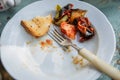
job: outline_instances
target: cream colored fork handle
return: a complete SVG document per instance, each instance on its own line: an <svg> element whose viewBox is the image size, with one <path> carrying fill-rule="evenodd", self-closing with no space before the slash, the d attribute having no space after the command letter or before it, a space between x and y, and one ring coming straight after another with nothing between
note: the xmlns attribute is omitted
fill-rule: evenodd
<svg viewBox="0 0 120 80"><path fill-rule="evenodd" d="M80 55L86 59L94 65L97 69L111 77L111 78L116 80L120 80L120 71L116 69L110 65L106 63L102 60L100 59L92 53L86 49L84 48L80 49L78 50L80 51L78 51Z"/></svg>

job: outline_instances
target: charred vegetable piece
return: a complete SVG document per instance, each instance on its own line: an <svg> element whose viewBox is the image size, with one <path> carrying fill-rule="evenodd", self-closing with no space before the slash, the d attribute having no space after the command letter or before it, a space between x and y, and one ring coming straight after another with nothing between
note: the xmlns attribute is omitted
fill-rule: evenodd
<svg viewBox="0 0 120 80"><path fill-rule="evenodd" d="M75 36L78 31L80 34L80 42L83 42L93 37L95 33L95 29L92 27L90 22L86 16L85 18L85 15L87 11L88 10L77 9L73 9L73 4L67 4L67 5L61 8L61 6L59 5L56 6L56 14L54 18L54 24L58 25L59 27L60 25L61 32L67 36L68 37L72 39L75 39Z"/></svg>
<svg viewBox="0 0 120 80"><path fill-rule="evenodd" d="M60 23L61 23L68 20L68 16L66 15L64 16L60 19L59 20L54 22L56 25L60 25Z"/></svg>
<svg viewBox="0 0 120 80"><path fill-rule="evenodd" d="M54 18L57 19L59 19L61 9L62 9L60 5L57 5L56 8L56 14Z"/></svg>
<svg viewBox="0 0 120 80"><path fill-rule="evenodd" d="M71 39L75 39L76 31L75 26L67 23L68 22L62 22L60 26L61 32L65 34L65 35Z"/></svg>
<svg viewBox="0 0 120 80"><path fill-rule="evenodd" d="M93 27L92 27L90 22L87 17L80 17L76 20L77 22L77 29L79 30L80 34L80 42L82 42L91 38L94 36L94 32L95 32ZM75 24L76 24L76 23L75 22Z"/></svg>
<svg viewBox="0 0 120 80"><path fill-rule="evenodd" d="M60 11L60 16L69 15L70 17L72 6L73 8L73 4L67 4L67 5L63 7Z"/></svg>
<svg viewBox="0 0 120 80"><path fill-rule="evenodd" d="M70 3L65 6L63 7L68 10L69 10L73 8L73 4Z"/></svg>
<svg viewBox="0 0 120 80"><path fill-rule="evenodd" d="M57 5L56 8L56 12L58 12L62 9L60 5Z"/></svg>
<svg viewBox="0 0 120 80"><path fill-rule="evenodd" d="M54 18L54 22L56 25L60 25L60 23L64 21L68 21L68 19L70 15L70 10L67 10L72 8L72 4L68 4L68 5L62 8L61 9L60 5L57 5L56 8L56 14Z"/></svg>
<svg viewBox="0 0 120 80"><path fill-rule="evenodd" d="M78 9L72 9L71 13L70 22L71 23L73 23L74 19L76 19L76 18L85 16L85 15L87 11L86 10Z"/></svg>

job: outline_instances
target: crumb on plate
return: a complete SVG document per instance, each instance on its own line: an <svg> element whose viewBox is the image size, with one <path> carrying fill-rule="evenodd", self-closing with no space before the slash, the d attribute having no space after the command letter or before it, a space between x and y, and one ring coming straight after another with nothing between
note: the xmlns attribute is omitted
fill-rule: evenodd
<svg viewBox="0 0 120 80"><path fill-rule="evenodd" d="M32 43L32 41L27 41L26 44L28 45Z"/></svg>
<svg viewBox="0 0 120 80"><path fill-rule="evenodd" d="M49 45L52 45L53 44L52 40L48 39L46 39L46 43Z"/></svg>
<svg viewBox="0 0 120 80"><path fill-rule="evenodd" d="M74 57L72 57L73 61L73 64L78 64L83 65L83 58L81 58L78 56Z"/></svg>
<svg viewBox="0 0 120 80"><path fill-rule="evenodd" d="M49 47L47 46L52 46L53 42L51 41L53 40L47 39L44 41L40 41L40 44L42 48Z"/></svg>

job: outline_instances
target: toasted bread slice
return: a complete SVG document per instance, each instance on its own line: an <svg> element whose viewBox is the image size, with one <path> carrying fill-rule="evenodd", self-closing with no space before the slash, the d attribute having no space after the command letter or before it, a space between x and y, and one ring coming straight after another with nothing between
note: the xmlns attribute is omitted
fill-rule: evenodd
<svg viewBox="0 0 120 80"><path fill-rule="evenodd" d="M25 29L25 30L33 36L37 38L46 34L47 33L52 22L52 16L50 15L46 16L41 16L43 17L39 16L35 17L31 20L23 20L22 19L21 24Z"/></svg>

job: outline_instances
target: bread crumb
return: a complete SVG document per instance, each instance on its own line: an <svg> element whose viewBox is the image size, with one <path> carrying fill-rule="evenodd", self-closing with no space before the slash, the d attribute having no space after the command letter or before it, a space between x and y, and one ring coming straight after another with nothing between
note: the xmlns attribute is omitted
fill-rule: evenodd
<svg viewBox="0 0 120 80"><path fill-rule="evenodd" d="M53 41L49 39L44 40L46 41L40 41L41 48L43 48L48 47L53 45Z"/></svg>
<svg viewBox="0 0 120 80"><path fill-rule="evenodd" d="M73 61L73 64L78 64L83 65L83 58L81 58L78 56L74 57L72 57Z"/></svg>
<svg viewBox="0 0 120 80"><path fill-rule="evenodd" d="M28 45L32 43L32 41L27 41L26 44Z"/></svg>
<svg viewBox="0 0 120 80"><path fill-rule="evenodd" d="M46 45L47 44L43 41L40 42L41 48L44 48Z"/></svg>
<svg viewBox="0 0 120 80"><path fill-rule="evenodd" d="M52 40L48 39L46 39L46 43L49 45L52 45L53 44Z"/></svg>
<svg viewBox="0 0 120 80"><path fill-rule="evenodd" d="M60 56L63 56L61 55L63 54L59 53Z"/></svg>
<svg viewBox="0 0 120 80"><path fill-rule="evenodd" d="M64 60L64 57L62 57L62 60Z"/></svg>
<svg viewBox="0 0 120 80"><path fill-rule="evenodd" d="M57 48L57 46L52 46L53 48Z"/></svg>

